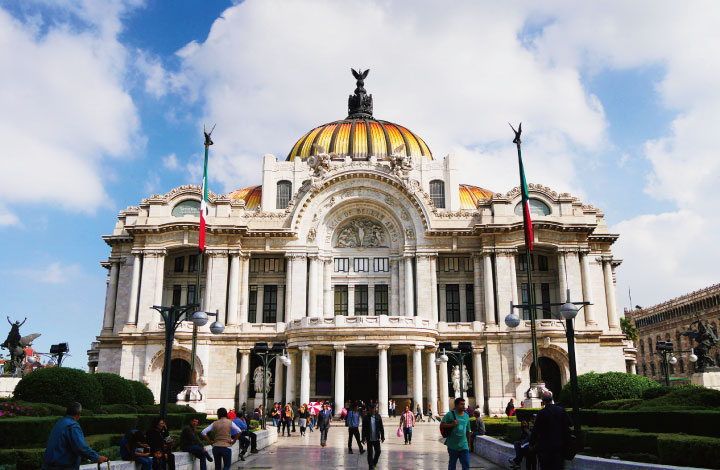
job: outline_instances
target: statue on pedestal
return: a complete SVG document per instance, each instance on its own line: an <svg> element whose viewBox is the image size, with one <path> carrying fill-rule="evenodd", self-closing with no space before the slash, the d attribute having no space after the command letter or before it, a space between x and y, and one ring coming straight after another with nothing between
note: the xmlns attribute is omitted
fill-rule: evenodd
<svg viewBox="0 0 720 470"><path fill-rule="evenodd" d="M12 322L7 316L7 322L11 325L11 329L5 341L0 346L2 348L8 349L10 353L10 359L11 367L14 367L16 377L22 373L23 363L26 357L26 353L25 348L29 347L36 338L40 336L40 334L33 334L22 337L20 334L19 329L25 322L27 319L26 317L22 322L18 321Z"/></svg>
<svg viewBox="0 0 720 470"><path fill-rule="evenodd" d="M697 315L697 320L692 324L696 326L696 330L692 330L692 325L687 332L681 334L687 336L696 342L693 348L694 353L697 357L695 368L696 372L716 371L720 371L711 355L709 354L711 349L717 346L720 342L716 333L710 326L707 320L703 322Z"/></svg>

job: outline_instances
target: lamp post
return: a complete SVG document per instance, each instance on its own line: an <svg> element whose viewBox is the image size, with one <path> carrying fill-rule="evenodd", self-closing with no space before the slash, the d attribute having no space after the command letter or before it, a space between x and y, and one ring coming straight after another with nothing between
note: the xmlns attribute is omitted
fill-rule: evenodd
<svg viewBox="0 0 720 470"><path fill-rule="evenodd" d="M659 355L661 359L665 376L665 383L668 388L670 385L670 380L669 365L674 365L677 363L677 359L674 353L691 353L688 358L690 362L694 363L697 361L697 357L692 350L690 351L675 351L673 341L657 341L656 344L655 353Z"/></svg>
<svg viewBox="0 0 720 470"><path fill-rule="evenodd" d="M162 374L160 405L160 415L163 419L167 419L167 407L169 396L170 371L172 356L172 346L176 330L184 319L188 319L188 315L194 312L190 319L195 323L195 314L205 314L203 325L207 322L207 314L204 312L197 312L198 304L189 304L182 306L154 306L151 308L158 311L163 318L165 330L165 341L164 362ZM214 333L220 333L224 330L224 326L221 322L217 321L212 324L215 328ZM198 321L202 321L203 315L199 315Z"/></svg>
<svg viewBox="0 0 720 470"><path fill-rule="evenodd" d="M459 366L459 377L460 397L464 398L464 379L463 375L464 369L464 363L465 357L472 354L472 342L459 342L457 349L454 349L451 342L440 342L438 348L442 354L435 359L435 363L446 367L445 364L449 361L449 357L452 357ZM447 387L447 383L442 386Z"/></svg>
<svg viewBox="0 0 720 470"><path fill-rule="evenodd" d="M266 342L256 342L252 351L261 359L263 368L263 396L262 405L263 409L260 417L262 429L266 429L266 416L267 388L267 368L277 357L283 365L288 366L292 363L287 355L285 343L274 343L271 349Z"/></svg>

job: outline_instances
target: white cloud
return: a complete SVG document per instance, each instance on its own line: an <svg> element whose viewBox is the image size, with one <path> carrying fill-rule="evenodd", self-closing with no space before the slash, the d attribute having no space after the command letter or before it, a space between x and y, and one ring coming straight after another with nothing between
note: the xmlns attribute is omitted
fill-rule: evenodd
<svg viewBox="0 0 720 470"><path fill-rule="evenodd" d="M172 153L162 158L163 167L169 170L177 170L179 167L179 163L177 157L175 153Z"/></svg>
<svg viewBox="0 0 720 470"><path fill-rule="evenodd" d="M43 268L30 268L17 270L16 273L37 282L53 284L62 284L76 278L82 274L82 268L77 264L71 264L65 265L59 262L54 262Z"/></svg>
<svg viewBox="0 0 720 470"><path fill-rule="evenodd" d="M0 203L0 227L7 226L20 225L20 222L17 216L13 213L6 207Z"/></svg>
<svg viewBox="0 0 720 470"><path fill-rule="evenodd" d="M131 98L123 86L126 62L126 51L115 38L120 26L118 16L123 10L123 2L95 2L87 1L80 5L74 2L52 5L58 9L65 5L91 25L87 29L58 22L49 25L43 35L38 34L37 17L25 24L0 8L0 69L12 71L3 75L3 85L0 89L0 108L6 111L0 117L0 139L5 145L0 160L0 203L10 207L17 203L52 201L65 208L90 212L107 202L108 197L104 188L102 167L106 157L127 156L140 141L138 134L138 116Z"/></svg>

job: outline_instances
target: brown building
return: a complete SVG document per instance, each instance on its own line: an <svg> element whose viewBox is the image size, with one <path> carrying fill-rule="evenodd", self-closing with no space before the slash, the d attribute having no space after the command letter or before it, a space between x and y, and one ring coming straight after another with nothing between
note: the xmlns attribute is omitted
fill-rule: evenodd
<svg viewBox="0 0 720 470"><path fill-rule="evenodd" d="M703 320L707 320L717 335L720 322L720 283L648 308L640 308L625 312L626 317L630 319L637 327L639 331L639 338L637 348L637 373L660 380L664 378L661 356L655 352L657 341L672 341L676 351L689 351L692 347L690 338L681 335L696 319L696 313ZM688 380L694 371L694 364L688 360L689 353L676 353L677 363L670 366L670 374L672 379L679 380ZM711 352L716 360L720 359L720 352L717 348Z"/></svg>

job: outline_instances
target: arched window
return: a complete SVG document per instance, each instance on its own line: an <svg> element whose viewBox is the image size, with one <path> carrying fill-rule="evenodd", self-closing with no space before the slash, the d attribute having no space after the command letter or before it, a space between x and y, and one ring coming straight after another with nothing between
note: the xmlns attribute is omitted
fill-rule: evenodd
<svg viewBox="0 0 720 470"><path fill-rule="evenodd" d="M531 198L529 201L529 205L531 216L548 216L551 212L550 208L542 201L538 199ZM515 206L514 212L518 216L523 216L523 210L522 201Z"/></svg>
<svg viewBox="0 0 720 470"><path fill-rule="evenodd" d="M430 196L436 208L445 208L445 186L443 180L434 180L430 182Z"/></svg>
<svg viewBox="0 0 720 470"><path fill-rule="evenodd" d="M276 205L277 209L283 209L287 208L291 197L292 189L292 182L284 180L277 183Z"/></svg>

